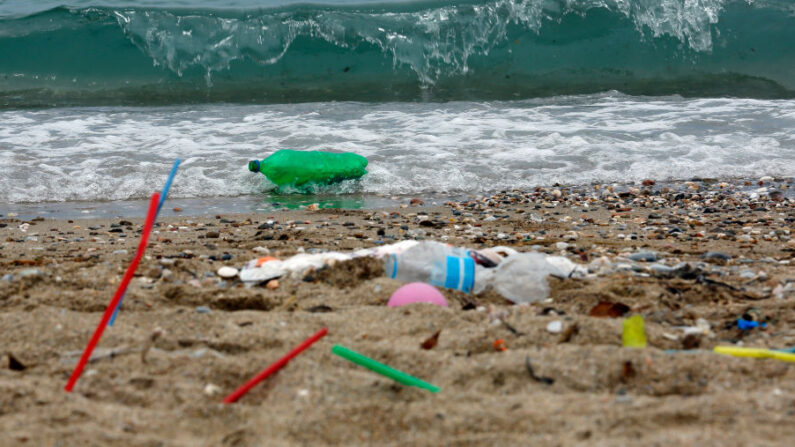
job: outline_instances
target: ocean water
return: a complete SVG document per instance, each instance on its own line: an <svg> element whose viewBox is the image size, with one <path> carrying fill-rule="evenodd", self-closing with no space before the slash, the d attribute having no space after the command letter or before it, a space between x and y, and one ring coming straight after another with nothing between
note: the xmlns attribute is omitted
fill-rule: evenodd
<svg viewBox="0 0 795 447"><path fill-rule="evenodd" d="M184 160L170 197L194 203L272 200L273 188L263 176L247 172L246 162L282 148L357 152L370 159L369 174L361 180L314 191L325 200L379 205L379 197L411 195L445 197L560 183L621 182L653 178L795 176L795 2L788 0L530 0L410 1L324 0L313 2L235 0L224 2L205 0L139 1L108 0L44 1L0 0L0 206L7 210L22 204L60 203L64 205L140 200L161 186L175 157Z"/></svg>

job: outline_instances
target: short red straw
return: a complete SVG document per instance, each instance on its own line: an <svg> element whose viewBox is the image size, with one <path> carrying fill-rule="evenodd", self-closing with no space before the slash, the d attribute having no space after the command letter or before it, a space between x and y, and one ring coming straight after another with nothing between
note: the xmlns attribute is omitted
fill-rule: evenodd
<svg viewBox="0 0 795 447"><path fill-rule="evenodd" d="M327 328L323 328L303 342L277 361L272 364L262 371L224 399L224 403L229 404L234 403L244 395L252 388L265 379L286 365L289 361L311 345L327 334Z"/></svg>
<svg viewBox="0 0 795 447"><path fill-rule="evenodd" d="M104 312L102 319L85 349L68 382L64 389L68 392L72 391L84 368L90 358L91 354L98 343L118 303L124 294L130 282L145 251L149 235L155 218L159 200L159 193L155 191L150 201L147 217L143 228L139 245L135 256L124 275L111 301Z"/></svg>

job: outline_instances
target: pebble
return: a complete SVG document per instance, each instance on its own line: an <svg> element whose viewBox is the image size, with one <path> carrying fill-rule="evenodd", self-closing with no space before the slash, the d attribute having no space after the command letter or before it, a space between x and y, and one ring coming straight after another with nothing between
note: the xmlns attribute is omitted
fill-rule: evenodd
<svg viewBox="0 0 795 447"><path fill-rule="evenodd" d="M0 278L0 280L10 282L12 282L14 278L14 275L9 273L2 276L2 278Z"/></svg>
<svg viewBox="0 0 795 447"><path fill-rule="evenodd" d="M114 255L126 255L128 252L129 251L125 249L121 249L119 250L115 250L111 253Z"/></svg>
<svg viewBox="0 0 795 447"><path fill-rule="evenodd" d="M219 268L217 272L218 276L220 276L224 278L231 278L237 276L239 272L238 269L231 267L225 266L220 268Z"/></svg>
<svg viewBox="0 0 795 447"><path fill-rule="evenodd" d="M202 314L206 314L211 312L210 308L206 306L197 306L195 310L197 311L195 312Z"/></svg>
<svg viewBox="0 0 795 447"><path fill-rule="evenodd" d="M558 320L556 320L547 324L546 329L549 332L555 334L560 333L562 330L562 321Z"/></svg>
<svg viewBox="0 0 795 447"><path fill-rule="evenodd" d="M724 261L728 261L732 259L732 256L722 252L706 252L700 257L703 259L715 259Z"/></svg>
<svg viewBox="0 0 795 447"><path fill-rule="evenodd" d="M220 233L216 231L209 231L211 232L207 232L205 235L206 238L218 238L220 237Z"/></svg>
<svg viewBox="0 0 795 447"><path fill-rule="evenodd" d="M739 275L740 278L747 279L752 279L756 277L756 275L753 271L747 270L743 270Z"/></svg>
<svg viewBox="0 0 795 447"><path fill-rule="evenodd" d="M408 236L414 238L420 238L426 236L427 232L425 230L421 229L409 229L407 233Z"/></svg>
<svg viewBox="0 0 795 447"><path fill-rule="evenodd" d="M569 246L569 244L565 242L557 242L555 245L556 249L561 250L566 250Z"/></svg>
<svg viewBox="0 0 795 447"><path fill-rule="evenodd" d="M266 285L267 288L273 290L277 289L279 286L279 282L277 279L273 279L269 281L268 281Z"/></svg>
<svg viewBox="0 0 795 447"><path fill-rule="evenodd" d="M30 269L25 269L19 272L18 273L19 277L40 276L44 274L41 270L34 268Z"/></svg>
<svg viewBox="0 0 795 447"><path fill-rule="evenodd" d="M210 383L205 386L203 391L205 395L212 396L219 394L222 390L220 387L214 384Z"/></svg>
<svg viewBox="0 0 795 447"><path fill-rule="evenodd" d="M674 268L661 264L655 264L648 265L648 269L655 273L662 275L668 275L672 274L675 270Z"/></svg>
<svg viewBox="0 0 795 447"><path fill-rule="evenodd" d="M629 259L640 262L656 262L658 259L655 253L651 252L637 252L629 255Z"/></svg>
<svg viewBox="0 0 795 447"><path fill-rule="evenodd" d="M265 254L269 254L270 252L270 250L268 248L260 246L259 246L252 249L255 253Z"/></svg>

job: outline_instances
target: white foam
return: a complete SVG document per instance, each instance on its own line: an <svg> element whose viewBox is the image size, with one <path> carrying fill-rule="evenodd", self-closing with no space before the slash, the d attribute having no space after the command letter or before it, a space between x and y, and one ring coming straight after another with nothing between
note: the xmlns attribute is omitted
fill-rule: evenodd
<svg viewBox="0 0 795 447"><path fill-rule="evenodd" d="M613 94L528 101L479 103L463 102L440 104L397 103L383 104L329 103L261 106L214 105L201 107L56 109L0 112L0 202L82 201L145 198L161 187L175 157L184 161L170 194L180 198L233 196L260 193L273 188L263 176L247 172L247 160L265 157L280 148L358 152L370 159L369 173L360 183L348 183L342 191L393 194L450 193L476 193L512 188L530 188L540 184L655 179L685 179L693 177L795 176L795 101L728 99L639 98Z"/></svg>

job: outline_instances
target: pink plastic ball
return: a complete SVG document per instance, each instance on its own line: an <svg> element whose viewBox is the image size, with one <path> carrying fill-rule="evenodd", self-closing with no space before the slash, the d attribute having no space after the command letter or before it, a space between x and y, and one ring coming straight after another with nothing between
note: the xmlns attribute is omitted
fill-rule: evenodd
<svg viewBox="0 0 795 447"><path fill-rule="evenodd" d="M404 285L394 292L386 305L391 307L423 302L435 304L446 308L448 305L443 295L434 287L424 283L416 282Z"/></svg>

